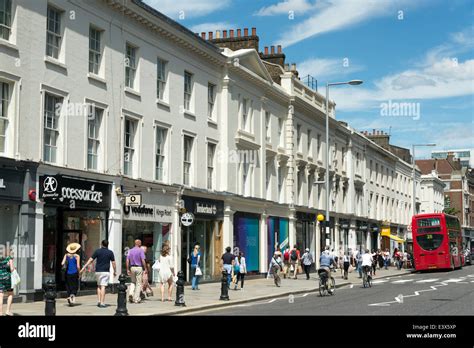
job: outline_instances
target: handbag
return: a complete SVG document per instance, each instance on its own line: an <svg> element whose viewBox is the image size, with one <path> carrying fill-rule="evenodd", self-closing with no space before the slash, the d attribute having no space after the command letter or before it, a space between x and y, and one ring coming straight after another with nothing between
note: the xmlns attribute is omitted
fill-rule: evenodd
<svg viewBox="0 0 474 348"><path fill-rule="evenodd" d="M195 274L197 276L202 276L202 272L200 268L201 267L196 267Z"/></svg>
<svg viewBox="0 0 474 348"><path fill-rule="evenodd" d="M11 281L12 287L15 287L19 285L21 281L20 277L18 273L15 268L15 270L11 273Z"/></svg>
<svg viewBox="0 0 474 348"><path fill-rule="evenodd" d="M156 260L153 265L152 268L152 269L158 271L159 273L161 266L161 265L159 261L160 260Z"/></svg>

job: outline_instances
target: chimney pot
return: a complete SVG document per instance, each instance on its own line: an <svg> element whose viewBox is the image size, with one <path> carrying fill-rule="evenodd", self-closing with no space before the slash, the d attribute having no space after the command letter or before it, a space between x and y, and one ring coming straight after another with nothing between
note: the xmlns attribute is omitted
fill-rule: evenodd
<svg viewBox="0 0 474 348"><path fill-rule="evenodd" d="M227 30L223 30L223 38L227 38Z"/></svg>
<svg viewBox="0 0 474 348"><path fill-rule="evenodd" d="M282 52L282 47L283 46L279 45L277 47L277 51L280 55Z"/></svg>
<svg viewBox="0 0 474 348"><path fill-rule="evenodd" d="M234 38L234 30L232 29L228 32L230 32L230 38Z"/></svg>
<svg viewBox="0 0 474 348"><path fill-rule="evenodd" d="M264 48L264 54L267 55L268 55L268 48L266 45Z"/></svg>
<svg viewBox="0 0 474 348"><path fill-rule="evenodd" d="M247 37L248 37L248 28L244 28L244 36Z"/></svg>
<svg viewBox="0 0 474 348"><path fill-rule="evenodd" d="M254 27L250 30L252 30L252 36L256 36L256 28Z"/></svg>
<svg viewBox="0 0 474 348"><path fill-rule="evenodd" d="M212 40L213 38L213 33L211 30L208 34L208 40Z"/></svg>
<svg viewBox="0 0 474 348"><path fill-rule="evenodd" d="M375 135L376 134L376 130L374 129L373 128L373 133L371 134Z"/></svg>
<svg viewBox="0 0 474 348"><path fill-rule="evenodd" d="M297 64L293 63L291 65L291 71L294 71L292 72L296 71L296 65Z"/></svg>
<svg viewBox="0 0 474 348"><path fill-rule="evenodd" d="M271 46L271 54L273 55L275 52L275 46Z"/></svg>
<svg viewBox="0 0 474 348"><path fill-rule="evenodd" d="M218 29L216 32L216 39L220 39L220 32Z"/></svg>
<svg viewBox="0 0 474 348"><path fill-rule="evenodd" d="M205 40L206 38L206 33L205 32L201 32L201 38Z"/></svg>
<svg viewBox="0 0 474 348"><path fill-rule="evenodd" d="M284 69L285 71L289 71L289 64L285 63L287 64L284 64Z"/></svg>
<svg viewBox="0 0 474 348"><path fill-rule="evenodd" d="M241 36L241 29L237 29L237 37L240 38Z"/></svg>

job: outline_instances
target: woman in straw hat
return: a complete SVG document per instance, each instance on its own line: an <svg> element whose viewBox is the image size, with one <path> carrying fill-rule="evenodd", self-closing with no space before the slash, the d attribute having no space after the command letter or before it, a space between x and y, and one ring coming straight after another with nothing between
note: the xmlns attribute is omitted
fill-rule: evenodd
<svg viewBox="0 0 474 348"><path fill-rule="evenodd" d="M79 280L80 260L80 256L76 253L81 247L81 245L77 243L72 243L67 246L66 250L67 252L64 256L61 264L62 266L66 265L66 277L67 301L71 307L75 302L75 296L77 296Z"/></svg>

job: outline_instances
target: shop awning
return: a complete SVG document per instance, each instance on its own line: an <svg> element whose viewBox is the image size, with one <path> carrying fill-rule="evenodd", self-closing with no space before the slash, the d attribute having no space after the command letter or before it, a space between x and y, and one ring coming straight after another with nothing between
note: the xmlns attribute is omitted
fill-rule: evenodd
<svg viewBox="0 0 474 348"><path fill-rule="evenodd" d="M400 243L404 243L406 241L402 239L395 235L393 235L390 233L390 229L387 228L387 229L382 228L381 236L385 236Z"/></svg>

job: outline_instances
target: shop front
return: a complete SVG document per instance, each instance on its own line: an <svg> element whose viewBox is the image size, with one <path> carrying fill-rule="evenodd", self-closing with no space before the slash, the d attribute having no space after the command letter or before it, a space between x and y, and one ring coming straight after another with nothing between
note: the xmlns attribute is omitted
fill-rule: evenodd
<svg viewBox="0 0 474 348"><path fill-rule="evenodd" d="M186 212L194 214L194 220L190 226L181 226L181 270L186 273L186 278L189 282L190 267L187 260L195 245L200 244L202 280L217 280L220 276L220 257L222 253L222 234L224 211L224 205L223 201L187 196L183 196L184 204Z"/></svg>
<svg viewBox="0 0 474 348"><path fill-rule="evenodd" d="M282 251L282 252L289 247L289 219L281 217L269 216L267 219L267 240L268 244L267 255L268 260L267 264L269 264L272 257L278 245Z"/></svg>
<svg viewBox="0 0 474 348"><path fill-rule="evenodd" d="M259 273L259 250L260 216L261 215L243 212L236 212L234 215L234 233L233 237L234 253L237 254L240 250L245 254L247 269L248 273Z"/></svg>
<svg viewBox="0 0 474 348"><path fill-rule="evenodd" d="M80 254L82 266L90 258L95 250L100 247L102 239L108 239L107 222L111 201L111 184L68 177L60 175L41 175L39 179L39 199L44 202L43 214L43 257L42 280L43 284L50 280L54 280L61 291L65 288L65 277L61 266L61 262L68 244L73 243L81 244ZM96 287L95 270L95 265L93 262L81 276L81 288Z"/></svg>
<svg viewBox="0 0 474 348"><path fill-rule="evenodd" d="M360 251L364 250L367 246L367 238L369 231L369 226L367 222L365 221L360 220L356 220L356 249Z"/></svg>
<svg viewBox="0 0 474 348"><path fill-rule="evenodd" d="M127 256L130 249L134 247L134 241L139 238L142 242L142 245L147 247L146 258L151 264L160 257L163 243L170 241L171 230L172 230L174 204L175 196L167 195L161 195L146 193L141 193L141 204L137 206L129 206L124 204L122 208L123 217L122 228L122 270L124 270ZM155 271L152 272L152 282L156 280L157 275Z"/></svg>
<svg viewBox="0 0 474 348"><path fill-rule="evenodd" d="M334 217L330 217L329 226L329 233L326 232L325 221L323 221L319 224L320 232L320 248L321 252L324 251L326 246L329 246L330 248L334 248L335 234L335 219Z"/></svg>
<svg viewBox="0 0 474 348"><path fill-rule="evenodd" d="M371 224L370 227L370 232L371 236L370 243L371 241L370 249L376 251L378 250L379 241L379 237L380 233L379 226L376 224Z"/></svg>
<svg viewBox="0 0 474 348"><path fill-rule="evenodd" d="M346 219L340 219L339 222L339 244L337 252L341 251L344 253L348 253L349 245L349 236L350 220Z"/></svg>
<svg viewBox="0 0 474 348"><path fill-rule="evenodd" d="M296 243L299 250L303 251L307 248L309 248L311 253L315 256L316 246L315 224L316 218L316 214L303 212L296 212ZM334 226L334 224L331 225Z"/></svg>

